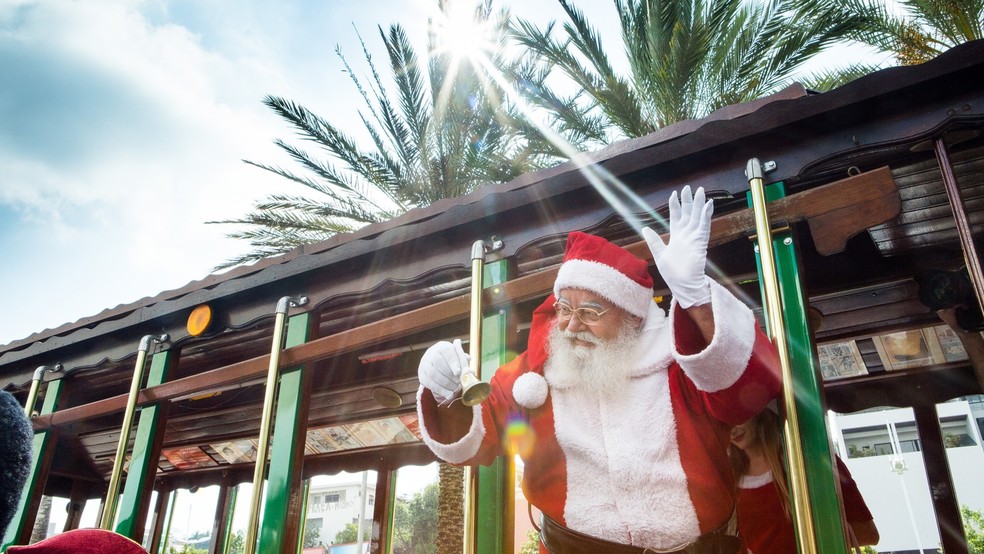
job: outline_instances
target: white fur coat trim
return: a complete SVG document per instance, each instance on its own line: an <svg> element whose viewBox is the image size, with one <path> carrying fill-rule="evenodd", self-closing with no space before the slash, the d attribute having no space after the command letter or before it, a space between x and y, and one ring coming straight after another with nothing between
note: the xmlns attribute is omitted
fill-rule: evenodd
<svg viewBox="0 0 984 554"><path fill-rule="evenodd" d="M670 397L668 372L653 369L633 378L621 396L605 398L577 387L551 390L557 441L564 453L567 467L565 518L570 527L612 541L669 550L700 535L696 510L691 500L676 438L677 428Z"/></svg>
<svg viewBox="0 0 984 554"><path fill-rule="evenodd" d="M472 407L472 422L469 430L463 437L454 443L446 444L438 442L429 435L426 425L423 424L424 420L421 398L424 388L420 385L417 395L417 408L418 416L420 423L419 428L424 441L436 456L450 463L462 463L471 458L477 453L485 434L480 404Z"/></svg>
<svg viewBox="0 0 984 554"><path fill-rule="evenodd" d="M751 356L756 337L755 319L751 310L720 284L710 279L712 297L711 301L715 326L713 339L702 352L692 355L684 355L674 350L674 356L687 375L699 389L708 392L716 392L730 387L741 377ZM674 329L675 300L670 312L670 328Z"/></svg>
<svg viewBox="0 0 984 554"><path fill-rule="evenodd" d="M755 475L746 475L742 476L739 482L739 488L746 489L754 489L759 488L773 482L773 476L771 471L767 471L766 473Z"/></svg>

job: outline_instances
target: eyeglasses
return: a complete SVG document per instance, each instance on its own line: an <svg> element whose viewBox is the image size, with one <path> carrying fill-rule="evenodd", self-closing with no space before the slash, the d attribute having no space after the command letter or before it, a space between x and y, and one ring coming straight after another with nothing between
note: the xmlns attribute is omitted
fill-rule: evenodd
<svg viewBox="0 0 984 554"><path fill-rule="evenodd" d="M557 301L553 306L559 320L564 321L568 321L575 315L584 324L589 326L597 324L605 313L611 310L611 307L601 311L592 308L582 307L575 309L567 303L562 301Z"/></svg>

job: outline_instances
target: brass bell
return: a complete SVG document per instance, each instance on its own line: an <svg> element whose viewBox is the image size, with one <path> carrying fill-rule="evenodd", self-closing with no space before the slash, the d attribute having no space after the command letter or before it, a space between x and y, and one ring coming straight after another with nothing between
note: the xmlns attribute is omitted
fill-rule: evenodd
<svg viewBox="0 0 984 554"><path fill-rule="evenodd" d="M460 380L462 387L462 403L467 406L474 406L481 403L489 396L491 389L489 383L482 381L471 371L465 371L460 376Z"/></svg>

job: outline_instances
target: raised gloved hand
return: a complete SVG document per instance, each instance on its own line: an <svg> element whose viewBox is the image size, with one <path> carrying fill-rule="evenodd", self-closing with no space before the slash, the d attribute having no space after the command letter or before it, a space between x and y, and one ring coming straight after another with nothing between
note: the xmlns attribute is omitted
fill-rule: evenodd
<svg viewBox="0 0 984 554"><path fill-rule="evenodd" d="M460 376L462 372L467 370L469 366L469 356L462 350L460 338L453 342L441 341L428 348L421 359L418 369L418 378L420 383L431 391L438 403L444 404L457 398L461 393Z"/></svg>
<svg viewBox="0 0 984 554"><path fill-rule="evenodd" d="M657 232L647 227L642 229L642 234L651 251L660 274L681 307L686 308L710 302L711 296L709 281L705 273L706 257L713 211L713 200L705 200L704 190L701 186L692 197L689 184L681 190L679 200L675 190L669 198L669 220L670 240L665 244Z"/></svg>

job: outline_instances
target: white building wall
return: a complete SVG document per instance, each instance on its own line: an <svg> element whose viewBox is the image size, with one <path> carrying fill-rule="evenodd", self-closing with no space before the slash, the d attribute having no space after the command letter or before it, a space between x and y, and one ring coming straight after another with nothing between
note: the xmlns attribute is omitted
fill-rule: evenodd
<svg viewBox="0 0 984 554"><path fill-rule="evenodd" d="M939 547L940 541L923 460L921 452L853 458L847 458L843 434L858 428L885 425L885 436L877 442L889 441L888 422L905 425L914 421L912 409L890 409L882 411L837 416L836 439L841 455L857 483L873 516L882 538L874 549L884 552L921 549L934 551ZM975 446L946 448L952 478L959 503L975 510L984 510L984 482L978 477L984 465L984 448L981 443L981 438L967 402L948 402L937 407L940 418L963 415L968 417L967 433L977 442ZM900 456L906 469L900 473L893 469Z"/></svg>
<svg viewBox="0 0 984 554"><path fill-rule="evenodd" d="M308 529L312 527L311 523L319 518L322 522L319 528L319 541L326 546L330 545L339 531L345 528L348 523L357 523L360 513L360 500L366 503L365 512L365 518L371 523L373 512L373 505L368 502L375 495L375 476L373 472L366 485L366 495L362 497L362 484L361 479L315 485L310 488L308 500L306 517L308 524ZM325 503L323 499L326 493L339 492L344 498L338 502ZM315 498L319 502L312 502Z"/></svg>

